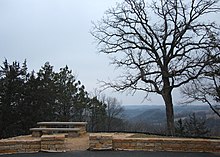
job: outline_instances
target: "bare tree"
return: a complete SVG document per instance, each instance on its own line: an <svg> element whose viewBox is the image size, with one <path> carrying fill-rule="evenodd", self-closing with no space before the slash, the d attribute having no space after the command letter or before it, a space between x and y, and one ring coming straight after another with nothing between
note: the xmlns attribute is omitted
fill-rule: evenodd
<svg viewBox="0 0 220 157"><path fill-rule="evenodd" d="M111 55L112 63L118 67L123 69L124 73L120 75L116 81L104 82L106 88L111 87L118 91L132 90L133 91L140 90L146 92L146 96L150 93L155 93L161 95L164 101L166 107L167 125L168 133L173 135L175 130L174 127L174 119L172 93L173 89L181 86L197 78L202 73L204 68L209 64L207 54L217 55L212 50L218 46L218 35L219 27L205 19L205 15L219 13L218 0L157 0L148 5L144 0L126 0L114 8L107 10L103 19L95 24L91 34L96 38L99 45L99 52Z"/></svg>
<svg viewBox="0 0 220 157"><path fill-rule="evenodd" d="M105 130L110 131L114 131L121 130L119 131L123 130L124 125L124 121L123 117L125 115L123 114L124 110L123 105L122 107L121 102L116 99L117 98L107 96L100 91L101 90L95 89L93 94L105 107L105 118L101 119L102 122L105 126Z"/></svg>
<svg viewBox="0 0 220 157"><path fill-rule="evenodd" d="M204 103L208 104L212 111L219 117L220 117L220 104L219 106L220 98L220 57L215 57L212 63L212 66L210 66L206 67L206 71L203 76L202 74L197 80L193 80L190 84L186 85L181 88L181 92L183 95L183 96L185 99L183 103L191 103L195 101L203 102Z"/></svg>
<svg viewBox="0 0 220 157"><path fill-rule="evenodd" d="M107 97L105 101L105 103L107 107L106 106L107 118L107 130L110 131L113 129L116 129L116 126L114 125L115 121L119 121L119 119L122 119L124 109L123 108L121 105L121 104L116 98L108 97Z"/></svg>

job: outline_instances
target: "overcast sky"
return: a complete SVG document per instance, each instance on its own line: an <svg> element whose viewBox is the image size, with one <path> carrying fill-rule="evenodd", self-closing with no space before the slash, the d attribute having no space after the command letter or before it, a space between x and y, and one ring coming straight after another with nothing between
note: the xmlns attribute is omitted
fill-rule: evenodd
<svg viewBox="0 0 220 157"><path fill-rule="evenodd" d="M26 58L28 65L29 71L33 70L37 71L48 61L55 69L57 71L66 65L70 68L80 81L85 85L88 92L93 92L95 88L99 89L99 85L97 80L104 80L113 79L117 76L117 72L112 65L109 65L109 59L103 54L98 54L94 40L94 39L89 32L91 29L92 25L91 21L96 21L101 19L107 9L112 6L115 6L117 0L0 0L0 57L1 65L5 58L10 62L15 61L23 62ZM144 93L137 93L135 96L118 93L113 93L109 91L106 91L107 96L115 97L124 104L163 104L161 98L153 96L151 98L151 102L145 101L143 103Z"/></svg>

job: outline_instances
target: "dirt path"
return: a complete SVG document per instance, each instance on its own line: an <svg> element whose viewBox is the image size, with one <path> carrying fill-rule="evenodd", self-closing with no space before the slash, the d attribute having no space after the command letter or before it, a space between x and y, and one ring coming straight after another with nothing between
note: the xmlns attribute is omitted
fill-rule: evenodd
<svg viewBox="0 0 220 157"><path fill-rule="evenodd" d="M69 151L87 150L89 147L89 135L87 134L85 135L84 135L80 137L70 138L66 138L65 140L66 150Z"/></svg>

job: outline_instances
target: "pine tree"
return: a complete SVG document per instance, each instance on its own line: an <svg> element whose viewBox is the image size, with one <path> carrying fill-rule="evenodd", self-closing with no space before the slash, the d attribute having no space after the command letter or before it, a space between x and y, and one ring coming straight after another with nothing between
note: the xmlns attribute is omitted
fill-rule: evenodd
<svg viewBox="0 0 220 157"><path fill-rule="evenodd" d="M21 68L20 64L16 61L11 64L10 65L6 59L3 63L3 66L1 66L0 77L0 130L0 138L3 137L14 136L20 134L24 134L23 127L23 122L25 121L24 116L26 111L25 109L28 105L24 103L25 101L25 92L26 86L25 84L28 78L26 61L25 60Z"/></svg>

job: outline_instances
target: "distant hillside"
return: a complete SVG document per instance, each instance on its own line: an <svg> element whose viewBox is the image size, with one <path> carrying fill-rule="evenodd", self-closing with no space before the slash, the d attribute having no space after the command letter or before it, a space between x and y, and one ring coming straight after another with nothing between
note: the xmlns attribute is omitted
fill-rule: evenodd
<svg viewBox="0 0 220 157"><path fill-rule="evenodd" d="M165 114L165 106L163 105L132 105L126 106L125 104L124 109L125 120L126 119L132 119L132 118L136 119L142 117L141 119L153 118L158 116L158 118L161 118L163 114L164 116ZM187 116L192 113L195 112L202 116L202 115L210 113L212 114L212 112L209 107L208 105L176 105L178 106L174 106L174 111L176 119L177 118L179 118Z"/></svg>
<svg viewBox="0 0 220 157"><path fill-rule="evenodd" d="M143 125L160 126L165 126L166 122L166 117L165 106L159 105L151 106L153 105L134 105L130 106L124 106L124 119L133 124L139 125L135 128L138 132L138 128L144 129L141 127L148 127ZM213 112L209 107L208 105L185 105L183 106L179 105L174 107L174 113L175 121L181 119L179 118L184 119L188 118L190 114L195 113L196 113L197 118L201 118L206 119L206 124L208 128L212 130L212 134L215 135L220 135L220 118L216 115Z"/></svg>
<svg viewBox="0 0 220 157"><path fill-rule="evenodd" d="M148 123L154 124L155 123L165 123L166 121L166 117L165 106L159 105L133 105L129 106L124 106L124 119L134 123L137 122L144 121ZM187 118L190 114L195 113L196 113L196 116L205 119L212 118L212 117L216 118L214 113L211 110L208 105L177 105L179 106L174 106L174 114L175 120L177 120L181 118L183 119Z"/></svg>
<svg viewBox="0 0 220 157"><path fill-rule="evenodd" d="M139 115L152 109L161 109L165 111L165 107L164 106L154 105L156 106L150 105L132 105L126 106L125 104L124 109L125 120L126 119L131 119L131 118L139 116Z"/></svg>
<svg viewBox="0 0 220 157"><path fill-rule="evenodd" d="M164 123L166 120L165 111L160 109L149 109L147 110L146 110L142 113L134 117L132 117L128 120L131 122L144 121L148 123L150 122L151 123Z"/></svg>

